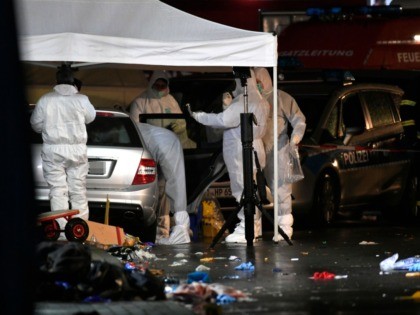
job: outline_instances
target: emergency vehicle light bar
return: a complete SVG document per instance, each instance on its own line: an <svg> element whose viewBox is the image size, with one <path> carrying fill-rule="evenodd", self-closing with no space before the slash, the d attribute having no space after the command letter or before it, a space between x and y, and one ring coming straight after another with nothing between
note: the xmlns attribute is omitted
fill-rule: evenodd
<svg viewBox="0 0 420 315"><path fill-rule="evenodd" d="M350 71L344 70L319 70L313 71L313 70L302 70L304 69L296 71L287 71L279 72L278 77L278 82L282 84L308 83L325 83L329 82L331 83L335 82L344 85L351 85L355 80L354 76Z"/></svg>

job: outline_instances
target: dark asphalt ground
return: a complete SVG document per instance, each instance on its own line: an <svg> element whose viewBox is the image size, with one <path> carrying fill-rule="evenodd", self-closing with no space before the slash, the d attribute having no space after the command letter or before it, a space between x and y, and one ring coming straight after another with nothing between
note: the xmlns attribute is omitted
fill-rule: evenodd
<svg viewBox="0 0 420 315"><path fill-rule="evenodd" d="M231 287L244 293L248 296L247 300L219 306L215 311L222 314L420 314L420 296L413 297L416 292L420 295L420 277L407 277L405 272L394 272L386 274L380 272L379 262L397 252L400 259L420 255L420 233L419 224L404 226L392 224L388 222L352 222L346 221L325 229L311 229L303 228L295 230L292 247L284 242L276 244L271 241L273 232L265 231L263 239L252 246L226 244L220 241L213 249L209 249L212 238L202 239L187 245L157 246L151 251L159 259L150 262L150 268L162 269L167 277L186 283L188 274L194 271L200 264L210 268L208 272L212 282ZM198 303L194 306L171 299L164 302L114 302L106 304L68 304L64 307L58 303L38 303L34 314L91 314L95 311L99 314L167 314L204 313L206 309L204 303ZM311 279L315 272L327 271L344 277L340 279L322 280ZM239 271L234 268L244 262L251 262L255 267L255 271ZM229 256L237 256L242 261L230 261ZM370 245L362 245L361 242L375 242ZM101 257L107 257L102 253L95 253Z"/></svg>

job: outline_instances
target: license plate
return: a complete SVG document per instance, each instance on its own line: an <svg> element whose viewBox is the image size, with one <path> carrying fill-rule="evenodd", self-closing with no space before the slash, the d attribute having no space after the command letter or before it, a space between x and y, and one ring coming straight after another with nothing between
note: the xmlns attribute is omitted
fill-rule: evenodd
<svg viewBox="0 0 420 315"><path fill-rule="evenodd" d="M105 173L105 162L103 161L89 161L89 174L92 175L104 175Z"/></svg>
<svg viewBox="0 0 420 315"><path fill-rule="evenodd" d="M210 195L215 197L218 198L228 198L232 197L231 189L230 187L227 187L223 188L209 188L208 191Z"/></svg>

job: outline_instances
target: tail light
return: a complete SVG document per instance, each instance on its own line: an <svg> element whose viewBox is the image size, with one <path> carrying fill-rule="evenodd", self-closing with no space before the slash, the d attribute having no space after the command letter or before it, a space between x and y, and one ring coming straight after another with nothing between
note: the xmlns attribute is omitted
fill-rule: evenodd
<svg viewBox="0 0 420 315"><path fill-rule="evenodd" d="M138 185L151 183L155 181L157 172L156 163L153 159L141 159L137 172L132 182L132 185Z"/></svg>

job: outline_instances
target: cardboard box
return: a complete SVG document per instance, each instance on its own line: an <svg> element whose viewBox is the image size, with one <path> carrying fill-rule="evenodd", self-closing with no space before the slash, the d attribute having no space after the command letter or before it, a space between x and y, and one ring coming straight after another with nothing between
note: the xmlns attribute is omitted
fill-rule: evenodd
<svg viewBox="0 0 420 315"><path fill-rule="evenodd" d="M125 235L123 228L91 221L87 221L89 228L89 233L87 241L92 241L92 237L96 238L96 242L105 245L121 245L124 243Z"/></svg>

